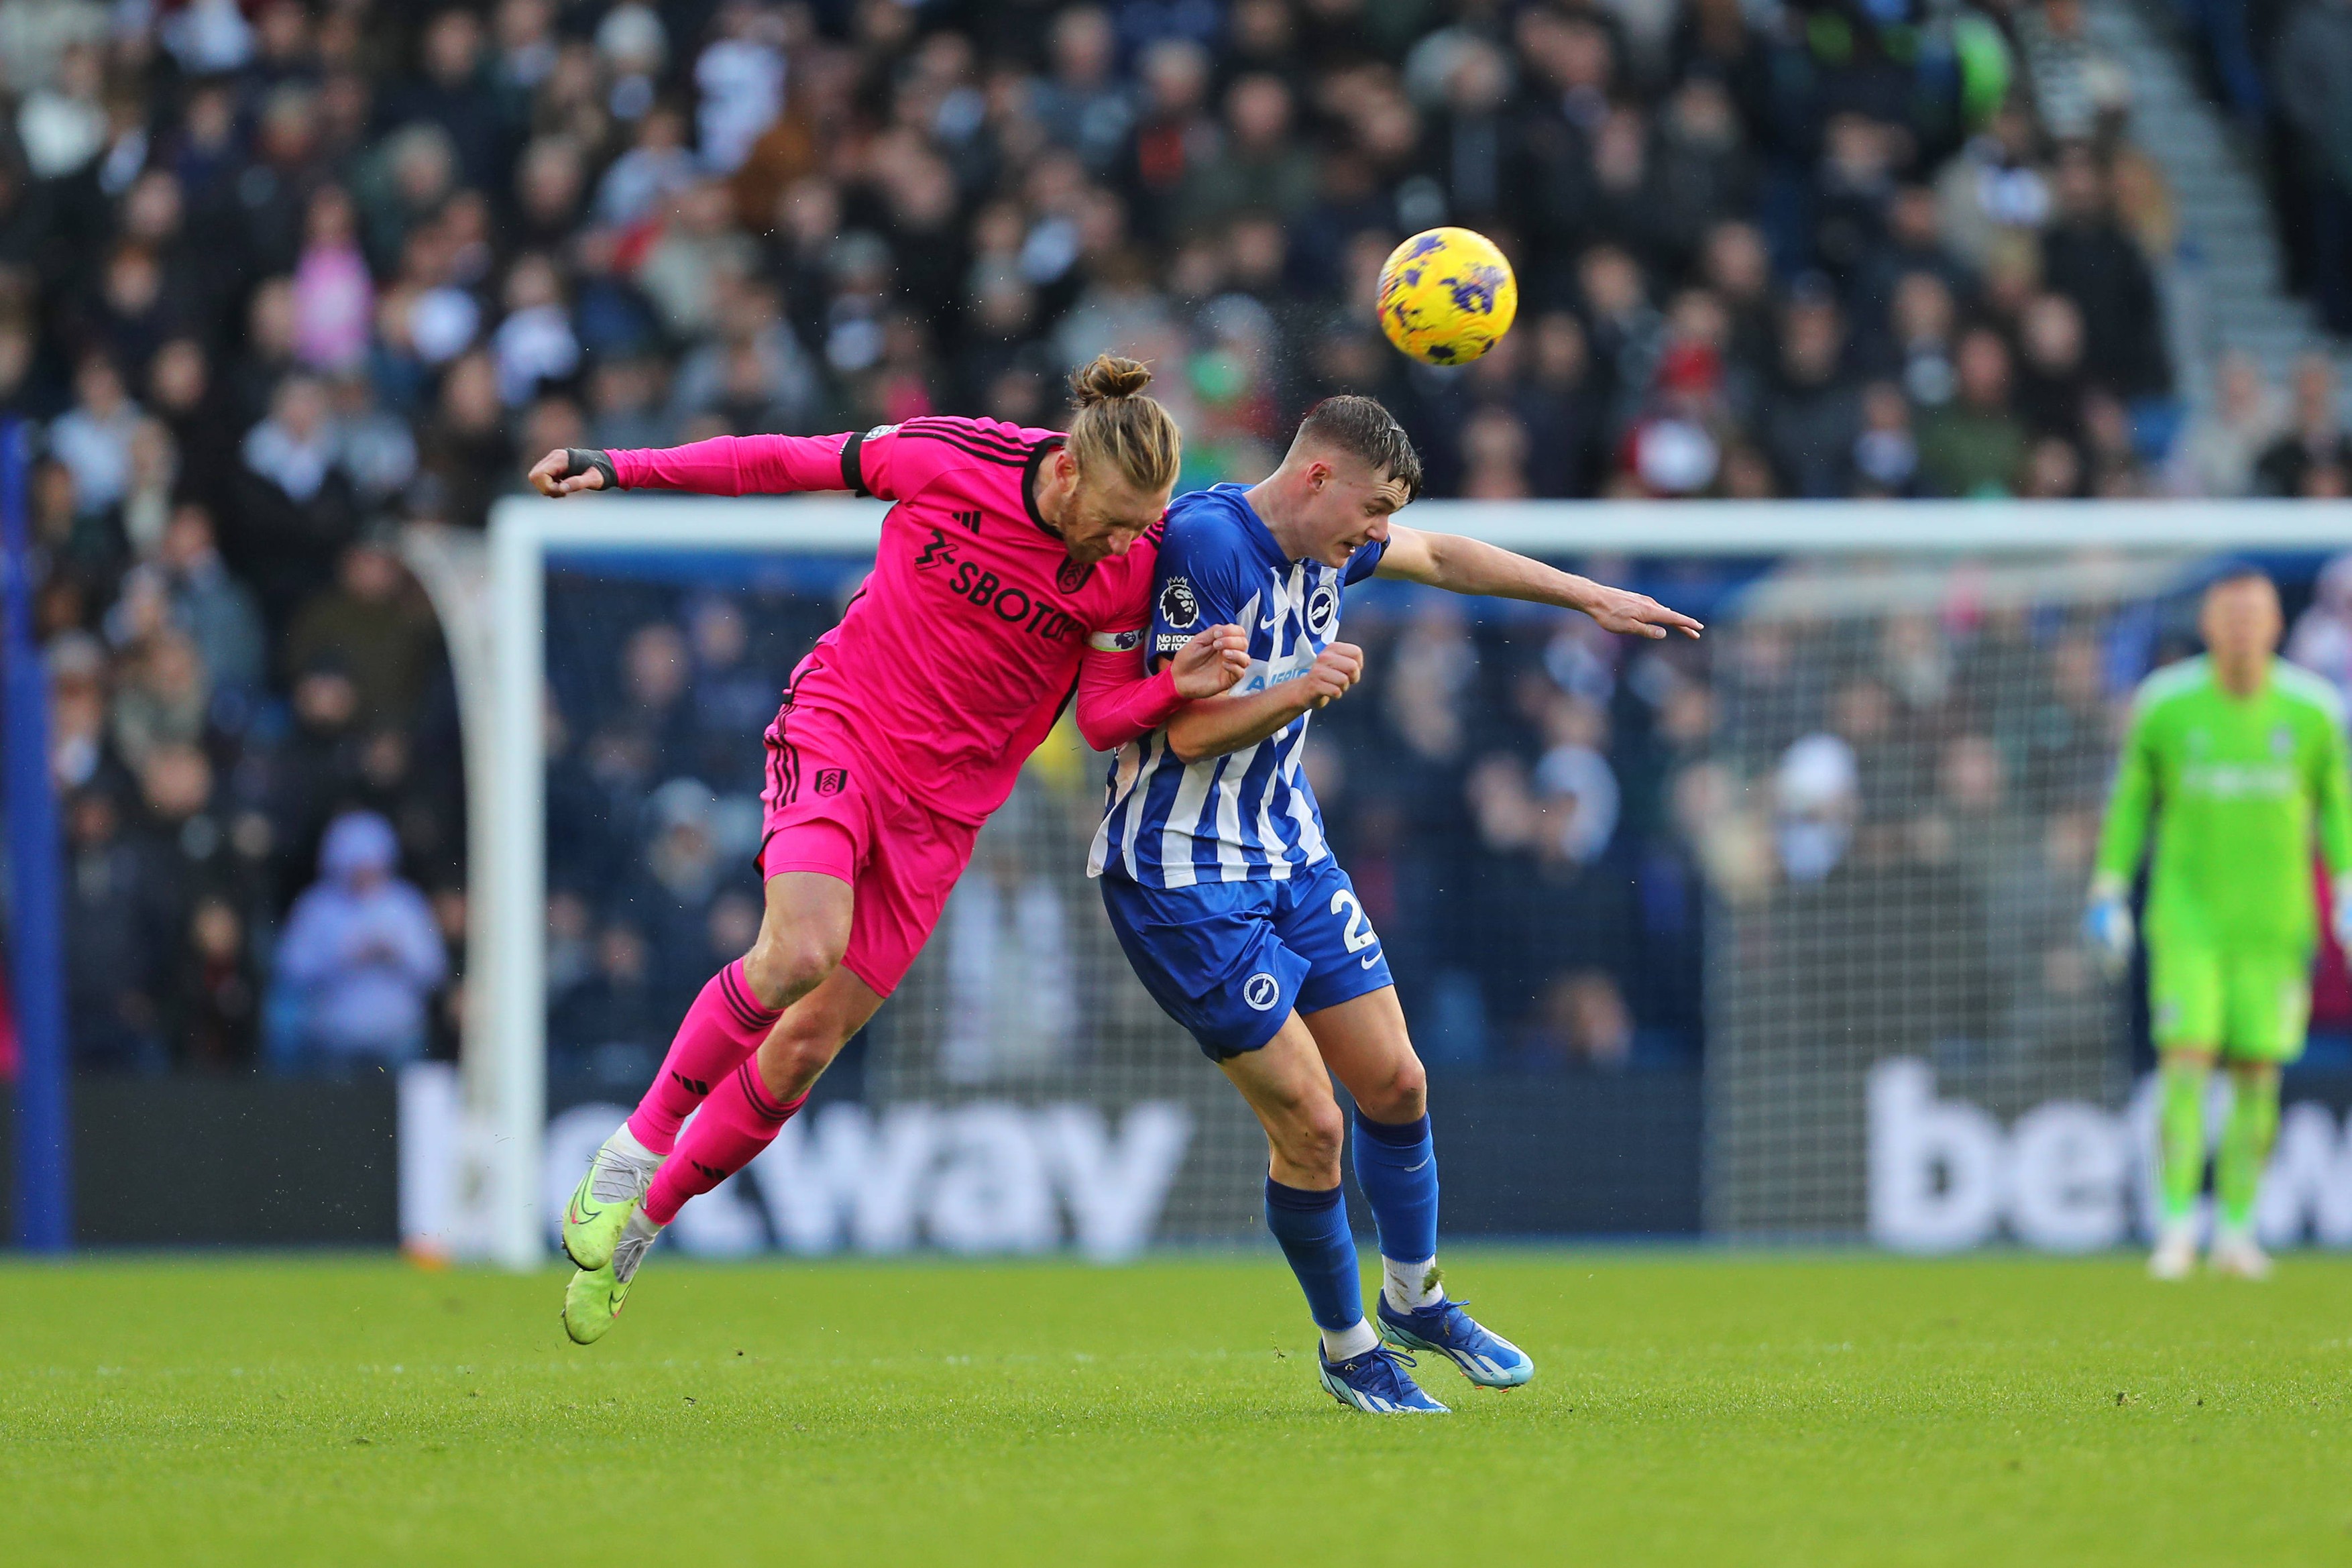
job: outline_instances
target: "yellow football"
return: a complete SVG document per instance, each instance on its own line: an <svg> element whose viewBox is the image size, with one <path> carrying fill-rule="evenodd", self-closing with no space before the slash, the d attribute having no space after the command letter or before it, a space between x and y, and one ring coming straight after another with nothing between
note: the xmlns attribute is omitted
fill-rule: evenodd
<svg viewBox="0 0 2352 1568"><path fill-rule="evenodd" d="M1392 345L1418 361L1439 365L1463 364L1481 357L1510 329L1517 311L1517 284L1511 268L1497 247L1482 234L1447 226L1424 231L1400 244L1383 264L1380 277L1379 310L1381 328Z"/></svg>

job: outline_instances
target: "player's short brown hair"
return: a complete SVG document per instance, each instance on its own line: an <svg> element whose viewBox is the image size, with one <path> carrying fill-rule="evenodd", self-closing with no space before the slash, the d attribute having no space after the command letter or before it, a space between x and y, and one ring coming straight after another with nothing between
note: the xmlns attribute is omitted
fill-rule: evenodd
<svg viewBox="0 0 2352 1568"><path fill-rule="evenodd" d="M1074 412L1068 433L1068 447L1081 474L1115 472L1146 495L1172 489L1181 466L1181 436L1177 424L1161 405L1143 393L1153 373L1139 362L1104 353L1071 375Z"/></svg>
<svg viewBox="0 0 2352 1568"><path fill-rule="evenodd" d="M1293 444L1313 440L1361 458L1377 476L1403 483L1408 501L1420 496L1425 479L1422 461L1407 433L1391 412L1374 397L1343 394L1323 399L1310 407L1299 426Z"/></svg>

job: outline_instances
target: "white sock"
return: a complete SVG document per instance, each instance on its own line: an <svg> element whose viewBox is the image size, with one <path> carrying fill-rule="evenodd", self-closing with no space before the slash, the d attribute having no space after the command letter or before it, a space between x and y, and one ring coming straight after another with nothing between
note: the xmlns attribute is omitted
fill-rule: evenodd
<svg viewBox="0 0 2352 1568"><path fill-rule="evenodd" d="M660 1163L664 1158L646 1148L635 1138L627 1122L624 1121L620 1128L607 1142L608 1146L635 1162Z"/></svg>
<svg viewBox="0 0 2352 1568"><path fill-rule="evenodd" d="M1402 1261L1382 1256L1381 1262L1384 1278L1383 1291L1391 1304L1402 1311L1420 1310L1443 1300L1445 1296L1434 1258L1415 1261Z"/></svg>
<svg viewBox="0 0 2352 1568"><path fill-rule="evenodd" d="M1335 1364L1371 1352L1380 1343L1378 1334L1365 1319L1360 1318L1352 1328L1342 1331L1321 1330L1320 1336L1325 1357Z"/></svg>

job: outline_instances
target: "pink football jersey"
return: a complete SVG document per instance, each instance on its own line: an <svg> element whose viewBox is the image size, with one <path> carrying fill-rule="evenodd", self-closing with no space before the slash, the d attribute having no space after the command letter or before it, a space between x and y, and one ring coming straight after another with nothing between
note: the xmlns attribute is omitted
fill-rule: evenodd
<svg viewBox="0 0 2352 1568"><path fill-rule="evenodd" d="M1079 568L1033 507L1031 479L1062 435L988 419L923 417L856 434L808 437L770 435L716 438L676 448L609 453L624 488L667 488L724 495L848 489L897 502L885 518L875 567L836 626L823 636L793 672L786 704L837 714L863 751L915 798L945 816L976 825L1002 804L1074 689L1090 637L1100 646L1134 646L1147 624L1160 530L1157 524L1123 556Z"/></svg>

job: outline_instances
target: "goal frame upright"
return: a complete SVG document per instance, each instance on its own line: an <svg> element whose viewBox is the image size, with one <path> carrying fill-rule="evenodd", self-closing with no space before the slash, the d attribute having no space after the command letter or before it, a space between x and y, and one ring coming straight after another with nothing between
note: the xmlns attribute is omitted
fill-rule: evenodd
<svg viewBox="0 0 2352 1568"><path fill-rule="evenodd" d="M546 577L549 558L659 552L731 553L793 551L865 556L877 546L887 503L843 498L762 497L732 500L639 494L554 500L509 496L493 506L486 552L454 574L478 582L429 584L451 646L465 737L468 826L467 1003L463 1022L461 1068L476 1137L473 1252L511 1269L535 1268L550 1254L541 1176L547 1110L545 992L546 807L544 733ZM1623 502L1419 501L1402 515L1409 523L1546 556L1769 558L1801 554L1901 557L2105 548L2145 550L2334 550L2352 547L2352 502L2154 500L2124 502Z"/></svg>

